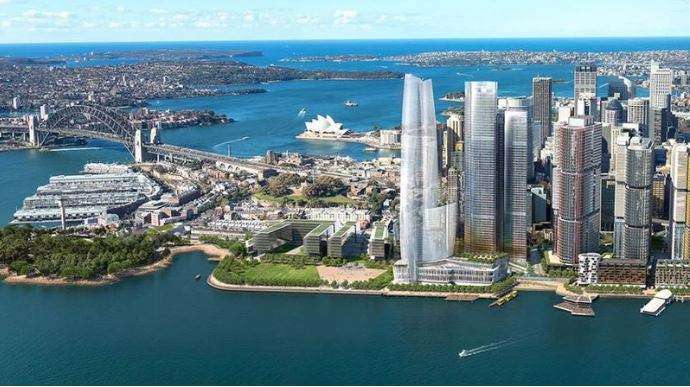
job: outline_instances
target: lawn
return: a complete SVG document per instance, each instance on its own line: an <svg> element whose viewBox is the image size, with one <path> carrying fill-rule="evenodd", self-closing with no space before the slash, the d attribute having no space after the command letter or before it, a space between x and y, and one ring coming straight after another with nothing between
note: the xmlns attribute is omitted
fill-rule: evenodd
<svg viewBox="0 0 690 387"><path fill-rule="evenodd" d="M317 287L321 285L322 281L315 266L311 265L298 266L287 264L261 262L263 263L244 261L246 260L227 258L220 262L213 273L214 277L223 283L243 285L272 286L286 286Z"/></svg>
<svg viewBox="0 0 690 387"><path fill-rule="evenodd" d="M275 283L298 284L292 286L303 286L306 284L314 283L312 286L319 286L321 281L316 267L312 265L308 265L298 269L286 264L262 263L258 265L247 269L244 273L245 279L247 283Z"/></svg>

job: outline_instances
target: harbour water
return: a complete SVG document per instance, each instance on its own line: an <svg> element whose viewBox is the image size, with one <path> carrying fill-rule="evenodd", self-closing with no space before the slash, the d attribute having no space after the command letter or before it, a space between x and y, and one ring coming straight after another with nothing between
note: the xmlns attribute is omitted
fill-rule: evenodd
<svg viewBox="0 0 690 387"><path fill-rule="evenodd" d="M688 384L686 353L690 340L686 332L690 308L677 304L656 319L639 315L642 300L598 300L596 319L577 318L551 308L560 298L550 293L527 293L498 309L489 308L487 302L464 303L427 299L324 295L222 293L192 279L197 273L207 275L213 267L199 252L179 256L172 267L148 276L128 279L113 286L93 288L11 286L0 283L0 384L381 384ZM233 154L243 156L262 154L268 149L316 154L336 154L362 159L378 156L357 144L308 143L294 138L304 127L297 111L307 108L307 118L318 113L329 114L353 130L369 130L375 125L387 127L399 124L402 81L297 81L266 84L264 94L153 101L152 108L212 109L238 120L226 125L166 130L163 141L225 153L229 144ZM501 95L528 95L534 74L570 80L572 66L521 66L504 72L491 68L422 68L376 63L278 63L279 59L293 55L317 55L347 53L393 54L445 49L546 49L593 50L690 48L690 39L627 39L565 40L545 41L280 42L194 43L208 48L241 48L263 50L265 57L241 59L261 65L276 64L314 68L374 69L378 66L433 78L436 96L462 89L465 80L498 80ZM98 148L59 152L17 151L0 153L0 225L8 222L24 197L31 194L52 175L78 172L87 161L130 161L130 155L117 145L90 141L88 147ZM57 53L88 52L93 45L1 45L0 55L46 56ZM458 352L507 340L518 340L512 344L459 359ZM554 85L557 95L571 95L572 82ZM346 99L358 100L358 108L343 107ZM447 106L439 101L437 111Z"/></svg>
<svg viewBox="0 0 690 387"><path fill-rule="evenodd" d="M468 303L429 299L337 295L232 293L215 290L193 279L198 272L205 277L213 267L200 252L178 256L173 266L148 276L127 279L115 285L93 288L53 288L19 285L0 285L0 343L0 384L438 384L688 384L686 352L690 339L686 333L690 309L678 303L657 319L639 314L643 300L598 300L596 318L575 318L552 307L560 298L550 293L526 293L500 308L489 308L487 300ZM491 350L460 358L458 352L505 341L510 345L493 345Z"/></svg>

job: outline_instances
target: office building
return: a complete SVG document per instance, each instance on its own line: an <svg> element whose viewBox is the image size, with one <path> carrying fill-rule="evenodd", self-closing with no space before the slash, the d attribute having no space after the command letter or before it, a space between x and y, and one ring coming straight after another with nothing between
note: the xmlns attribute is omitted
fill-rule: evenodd
<svg viewBox="0 0 690 387"><path fill-rule="evenodd" d="M581 64L576 66L574 72L574 99L579 101L581 93L588 93L596 96L597 88L597 66L593 64Z"/></svg>
<svg viewBox="0 0 690 387"><path fill-rule="evenodd" d="M502 241L503 250L512 259L527 259L527 232L531 225L527 221L531 214L528 214L528 168L532 165L530 135L531 122L528 101L523 98L507 98L505 110L501 112L504 117L504 204L503 243Z"/></svg>
<svg viewBox="0 0 690 387"><path fill-rule="evenodd" d="M396 281L407 283L420 281L418 270L426 264L444 259L453 254L457 222L457 203L448 203L440 206L441 200L438 149L438 138L432 86L431 80L422 80L407 73L405 77L402 116L400 198L400 249L401 259L396 265Z"/></svg>
<svg viewBox="0 0 690 387"><path fill-rule="evenodd" d="M622 76L616 77L618 78L610 79L608 83L608 97L612 97L624 101L636 97L636 86L634 82L627 78Z"/></svg>
<svg viewBox="0 0 690 387"><path fill-rule="evenodd" d="M685 248L690 246L686 241L686 227L688 187L688 145L684 143L676 143L672 145L670 165L671 167L670 176L671 188L670 186L669 217L668 242L671 249L671 259L685 259L689 258L684 253Z"/></svg>
<svg viewBox="0 0 690 387"><path fill-rule="evenodd" d="M652 61L649 82L650 107L655 108L670 108L668 95L670 96L674 79L672 70L668 68L660 68L657 62Z"/></svg>
<svg viewBox="0 0 690 387"><path fill-rule="evenodd" d="M533 106L532 110L533 120L534 124L539 123L542 133L539 145L539 150L543 145L543 141L551 135L551 124L552 92L552 79L549 77L535 77L532 81L532 102Z"/></svg>
<svg viewBox="0 0 690 387"><path fill-rule="evenodd" d="M616 159L616 181L614 239L614 254L620 259L648 261L651 243L652 187L654 172L652 141L646 138L638 137L630 137L626 132L618 136L615 155Z"/></svg>
<svg viewBox="0 0 690 387"><path fill-rule="evenodd" d="M503 177L502 161L503 145L503 136L501 124L497 119L497 82L465 82L465 155L464 160L465 182L464 203L465 207L464 232L465 250L473 252L495 252L500 250L503 197L502 193Z"/></svg>
<svg viewBox="0 0 690 387"><path fill-rule="evenodd" d="M599 243L601 195L600 177L601 157L601 125L588 116L571 117L567 123L560 123L555 129L554 169L553 174L554 243L554 252L563 263L576 264L579 254L598 251Z"/></svg>
<svg viewBox="0 0 690 387"><path fill-rule="evenodd" d="M609 99L606 104L601 115L602 123L609 124L612 126L616 126L620 125L623 121L623 107L618 99Z"/></svg>
<svg viewBox="0 0 690 387"><path fill-rule="evenodd" d="M671 125L670 124L670 118L669 109L651 106L650 108L649 125L649 131L650 137L653 141L655 146L664 143L668 138Z"/></svg>
<svg viewBox="0 0 690 387"><path fill-rule="evenodd" d="M576 103L575 112L575 116L591 116L594 121L600 121L599 103L598 99L594 93L588 93L582 92L575 101Z"/></svg>
<svg viewBox="0 0 690 387"><path fill-rule="evenodd" d="M649 99L643 98L634 98L628 100L627 107L627 122L639 124L640 132L640 136L649 137L649 114L650 110Z"/></svg>

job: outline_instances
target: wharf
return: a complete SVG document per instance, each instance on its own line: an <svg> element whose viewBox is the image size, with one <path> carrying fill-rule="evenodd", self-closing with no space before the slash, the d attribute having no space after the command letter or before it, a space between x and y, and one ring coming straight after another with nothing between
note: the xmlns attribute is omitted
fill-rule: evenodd
<svg viewBox="0 0 690 387"><path fill-rule="evenodd" d="M569 312L571 315L578 316L594 317L595 315L591 305L593 301L597 299L599 295L582 294L584 295L568 295L563 297L563 301L553 306L556 307L554 308Z"/></svg>
<svg viewBox="0 0 690 387"><path fill-rule="evenodd" d="M447 301L458 301L473 302L480 298L478 295L470 294L450 294L452 295L448 295L445 299Z"/></svg>

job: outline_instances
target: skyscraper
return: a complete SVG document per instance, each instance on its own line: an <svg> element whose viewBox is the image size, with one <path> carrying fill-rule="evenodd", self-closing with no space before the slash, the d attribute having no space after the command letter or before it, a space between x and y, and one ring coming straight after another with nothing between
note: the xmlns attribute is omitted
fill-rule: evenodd
<svg viewBox="0 0 690 387"><path fill-rule="evenodd" d="M533 122L541 124L542 133L540 147L540 149L547 137L551 135L551 119L552 97L552 79L549 77L534 77L532 83Z"/></svg>
<svg viewBox="0 0 690 387"><path fill-rule="evenodd" d="M598 251L600 224L601 189L600 178L601 156L601 126L588 116L571 117L567 124L561 123L555 129L553 185L554 233L554 252L564 263L577 263L578 254Z"/></svg>
<svg viewBox="0 0 690 387"><path fill-rule="evenodd" d="M618 99L609 99L604 110L602 113L602 123L607 123L613 126L617 126L622 123L623 115L623 108L621 104Z"/></svg>
<svg viewBox="0 0 690 387"><path fill-rule="evenodd" d="M405 76L402 116L401 151L401 172L400 185L401 189L400 218L401 261L407 268L405 278L395 278L401 282L417 282L418 268L425 262L432 262L452 255L454 246L457 221L457 203L451 203L441 206L438 148L438 138L431 80L422 80L409 74Z"/></svg>
<svg viewBox="0 0 690 387"><path fill-rule="evenodd" d="M669 222L668 239L671 249L671 259L687 259L688 255L684 254L684 250L689 246L686 240L687 230L687 219L688 177L688 145L684 143L677 143L673 145L671 152L671 172L670 170L671 181L669 207Z"/></svg>
<svg viewBox="0 0 690 387"><path fill-rule="evenodd" d="M502 158L503 148L502 131L497 122L497 82L465 82L465 169L465 188L464 199L465 211L464 232L465 250L475 252L493 252L500 251L502 213L501 208L503 204L502 189L503 181Z"/></svg>
<svg viewBox="0 0 690 387"><path fill-rule="evenodd" d="M650 106L649 117L649 136L653 141L655 145L659 145L666 141L668 137L670 124L670 119L669 108L666 108Z"/></svg>
<svg viewBox="0 0 690 387"><path fill-rule="evenodd" d="M631 137L626 133L618 136L616 155L617 159L616 172L616 194L614 236L614 252L618 258L641 260L645 262L649 259L651 242L652 184L654 174L653 147L650 139L641 137Z"/></svg>
<svg viewBox="0 0 690 387"><path fill-rule="evenodd" d="M628 100L627 109L627 123L635 123L639 124L641 135L645 137L649 137L649 113L650 109L649 100L644 98L635 98Z"/></svg>
<svg viewBox="0 0 690 387"><path fill-rule="evenodd" d="M528 195L527 182L529 165L533 164L529 156L531 152L530 136L531 120L529 113L529 106L527 100L523 98L507 98L504 114L504 198L503 249L511 259L527 259L527 232L530 225L528 221L528 213L529 207L527 203Z"/></svg>
<svg viewBox="0 0 690 387"><path fill-rule="evenodd" d="M597 88L597 66L593 64L579 64L574 71L574 99L578 101L581 93L590 93L596 96Z"/></svg>
<svg viewBox="0 0 690 387"><path fill-rule="evenodd" d="M650 75L649 84L650 106L653 108L669 108L669 100L668 96L670 96L673 83L673 73L671 69L667 68L660 68L657 62L652 61Z"/></svg>

